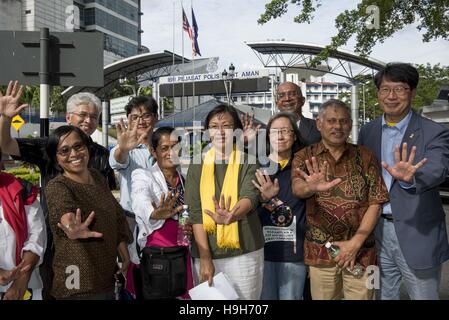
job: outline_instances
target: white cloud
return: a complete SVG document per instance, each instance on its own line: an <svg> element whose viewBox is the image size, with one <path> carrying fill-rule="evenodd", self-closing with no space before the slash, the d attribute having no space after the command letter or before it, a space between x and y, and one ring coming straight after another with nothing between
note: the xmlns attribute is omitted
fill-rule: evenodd
<svg viewBox="0 0 449 320"><path fill-rule="evenodd" d="M306 42L324 45L328 44L331 38L335 34L334 19L344 9L353 9L358 1L336 1L331 3L327 2L322 5L315 14L315 18L311 24L298 24L293 22L293 17L299 12L292 4L289 12L282 17L262 25L257 25L257 20L264 11L264 7L268 0L196 0L193 4L199 28L199 44L203 57L209 57L216 56L220 57L219 68L226 68L232 61L238 70L261 68L262 64L244 41L257 41L271 39L284 39L290 41ZM449 42L441 40L423 43L421 35L413 26L399 32L383 43L376 45L371 56L376 59L386 62L395 61L402 61L416 63L440 63L447 66L447 53L449 49ZM142 43L152 51L173 50L173 2L175 6L175 52L181 54L182 19L180 1L160 0L142 0L143 9L142 24L143 31ZM184 53L187 58L191 58L191 49L187 34L184 32ZM184 8L191 24L190 1L184 1ZM353 38L344 49L352 51L355 42Z"/></svg>

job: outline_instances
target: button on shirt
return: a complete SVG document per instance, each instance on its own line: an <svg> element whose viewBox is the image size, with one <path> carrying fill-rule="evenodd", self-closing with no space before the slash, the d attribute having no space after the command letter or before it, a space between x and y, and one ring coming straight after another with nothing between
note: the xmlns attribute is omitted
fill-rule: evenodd
<svg viewBox="0 0 449 320"><path fill-rule="evenodd" d="M398 123L393 126L388 125L383 116L382 119L382 132L381 155L381 160L386 163L390 166L394 166L395 164L394 154L395 146L399 145L401 148L401 143L411 118L412 114L410 111L407 116ZM392 177L385 168L382 167L382 175L389 192L392 184ZM391 204L388 202L383 205L383 214L392 214ZM411 186L403 182L400 182L401 186L406 188Z"/></svg>
<svg viewBox="0 0 449 320"><path fill-rule="evenodd" d="M131 193L131 177L132 173L135 169L142 168L150 168L153 163L153 158L146 145L142 144L132 150L128 152L128 157L125 163L121 163L117 162L114 156L115 151L118 145L113 148L110 153L109 160L110 165L113 169L117 170L120 174L120 203L123 208L128 211L132 212Z"/></svg>

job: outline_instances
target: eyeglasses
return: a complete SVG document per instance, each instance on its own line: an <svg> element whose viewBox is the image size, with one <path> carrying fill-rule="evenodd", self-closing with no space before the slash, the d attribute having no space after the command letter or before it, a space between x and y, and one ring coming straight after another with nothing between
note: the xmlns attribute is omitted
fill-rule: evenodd
<svg viewBox="0 0 449 320"><path fill-rule="evenodd" d="M378 91L380 96L389 96L392 90L397 96L404 96L410 89L411 88L400 86L398 86L393 88L385 87L381 87Z"/></svg>
<svg viewBox="0 0 449 320"><path fill-rule="evenodd" d="M329 118L331 119L325 119L326 123L329 125L336 125L337 123L341 126L345 126L350 124L351 123L351 119L347 118L338 119L334 118Z"/></svg>
<svg viewBox="0 0 449 320"><path fill-rule="evenodd" d="M277 93L277 96L276 94L278 100L282 99L286 97L290 98L299 96L298 92L296 91L289 91L285 92L281 92Z"/></svg>
<svg viewBox="0 0 449 320"><path fill-rule="evenodd" d="M91 114L84 112L76 113L78 112L72 112L70 113L74 114L83 119L89 118L95 121L98 120L98 115L96 114Z"/></svg>
<svg viewBox="0 0 449 320"><path fill-rule="evenodd" d="M229 129L233 129L234 127L234 126L230 124L226 124L224 125L219 126L217 125L213 125L208 128L211 130L212 130L216 131L222 129L226 130Z"/></svg>
<svg viewBox="0 0 449 320"><path fill-rule="evenodd" d="M57 154L63 157L66 157L70 155L72 151L72 148L76 153L83 151L86 147L87 146L83 143L75 143L74 145L70 146L64 146L58 150L57 149Z"/></svg>
<svg viewBox="0 0 449 320"><path fill-rule="evenodd" d="M147 121L151 119L154 115L155 114L149 113L145 113L140 115L134 114L132 114L130 118L132 122L133 121L137 121L140 118L145 121Z"/></svg>
<svg viewBox="0 0 449 320"><path fill-rule="evenodd" d="M283 135L281 136L286 136L290 135L295 131L292 129L286 128L282 128L276 129L274 128L269 130L270 135L276 136Z"/></svg>

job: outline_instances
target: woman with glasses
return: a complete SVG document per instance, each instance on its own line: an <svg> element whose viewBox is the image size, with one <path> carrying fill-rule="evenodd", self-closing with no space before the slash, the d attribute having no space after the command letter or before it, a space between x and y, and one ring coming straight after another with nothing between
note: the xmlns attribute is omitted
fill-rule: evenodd
<svg viewBox="0 0 449 320"><path fill-rule="evenodd" d="M137 240L140 248L150 247L155 248L164 248L169 247L183 250L186 268L179 273L180 279L171 278L172 286L144 285L152 280L157 281L161 278L151 277L142 266L143 286L144 295L145 299L160 298L174 298L178 295L188 299L187 291L193 287L192 270L188 248L182 248L178 246L177 237L179 214L182 210L184 205L185 181L181 174L177 169L179 162L180 138L172 127L160 127L153 134L151 140L151 152L156 162L148 169L135 169L132 174L132 190L131 194L133 211L136 215L136 220L139 227L139 232ZM192 229L190 225L183 230L188 236L192 236ZM170 287L177 290L169 290Z"/></svg>
<svg viewBox="0 0 449 320"><path fill-rule="evenodd" d="M90 139L81 129L73 126L63 126L56 129L49 138L46 149L49 158L48 165L58 171L59 175L49 182L45 190L49 212L50 227L54 236L54 248L55 252L53 264L54 276L51 292L52 296L57 299L75 299L106 300L113 299L115 282L114 275L117 262L117 252L121 255L122 266L120 271L125 275L129 264L129 257L127 245L132 239L122 208L109 190L105 179L96 169L88 168L91 144Z"/></svg>
<svg viewBox="0 0 449 320"><path fill-rule="evenodd" d="M210 148L204 154L204 159L199 163L192 163L189 168L186 181L186 202L189 206L195 241L192 244L192 255L195 259L194 268L194 274L200 282L207 281L211 284L216 273L222 272L227 275L240 298L246 300L260 298L263 270L263 238L261 226L256 210L258 203L258 192L251 182L258 167L254 157L249 158L235 142L241 140L238 133L242 134L242 125L236 110L231 106L223 104L214 108L207 116L205 120L205 129L211 140Z"/></svg>
<svg viewBox="0 0 449 320"><path fill-rule="evenodd" d="M267 138L268 162L261 169L257 170L253 184L261 192L262 202L258 209L259 216L262 224L265 241L264 254L265 258L263 284L261 299L266 300L302 300L304 288L307 275L307 269L304 263L303 254L305 215L305 202L292 194L291 187L291 165L294 153L300 149L304 144L300 137L295 118L289 113L278 113L269 120L267 127Z"/></svg>
<svg viewBox="0 0 449 320"><path fill-rule="evenodd" d="M110 151L109 162L110 166L119 173L120 189L120 204L125 211L126 218L129 226L134 235L134 241L137 237L136 219L132 207L131 185L132 173L137 169L150 169L154 161L150 151L151 136L158 117L158 105L155 99L150 96L135 96L126 104L125 108L127 119L127 125L122 119L116 124L117 132L117 145ZM136 243L129 247L132 264L129 269L128 279L131 279L128 283L131 287L134 282L134 274L139 271L134 268L140 263L136 248ZM136 275L136 282L138 282L138 275Z"/></svg>

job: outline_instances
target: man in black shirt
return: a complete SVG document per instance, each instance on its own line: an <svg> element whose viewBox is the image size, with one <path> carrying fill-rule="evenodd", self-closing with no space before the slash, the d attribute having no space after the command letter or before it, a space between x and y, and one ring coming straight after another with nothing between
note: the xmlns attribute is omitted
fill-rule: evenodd
<svg viewBox="0 0 449 320"><path fill-rule="evenodd" d="M47 168L48 158L45 149L48 138L12 138L10 133L11 119L28 106L25 104L19 106L19 101L24 89L16 82L9 83L5 96L0 93L0 147L5 154L9 154L13 159L27 162L35 165L39 167L41 174L41 184L42 190L46 187L47 183L59 173L52 168ZM68 124L78 127L90 136L95 131L101 111L101 102L99 98L92 94L87 92L82 92L71 96L67 102L66 120ZM109 151L104 147L94 142L90 153L90 158L89 165L94 168L100 171L107 180L111 190L116 188L114 173L109 164ZM42 266L40 267L42 276L44 283L44 298L50 289L52 275L47 273L51 270L51 258L50 254L51 250L47 250ZM46 219L48 216L48 211L44 193L41 193L41 203ZM51 232L47 223L47 233L49 236L47 249L51 249L52 243Z"/></svg>

